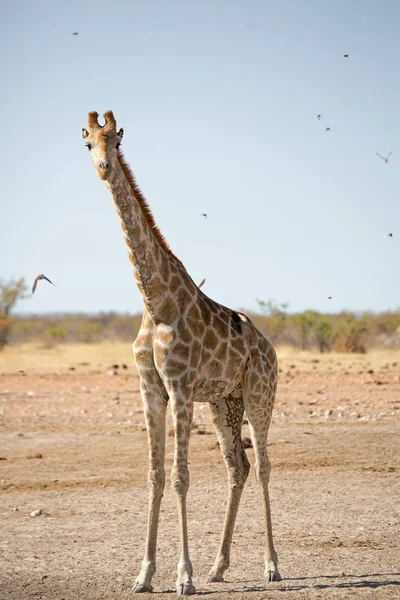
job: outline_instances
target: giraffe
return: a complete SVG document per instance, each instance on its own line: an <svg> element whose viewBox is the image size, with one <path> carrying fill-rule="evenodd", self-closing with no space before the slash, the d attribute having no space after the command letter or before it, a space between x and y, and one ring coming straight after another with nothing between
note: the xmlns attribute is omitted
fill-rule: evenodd
<svg viewBox="0 0 400 600"><path fill-rule="evenodd" d="M265 582L280 580L277 555L273 543L268 485L271 465L267 455L267 437L277 384L277 357L272 345L255 327L247 316L227 308L210 299L192 280L182 263L173 253L155 222L149 207L120 149L123 133L122 127L118 132L113 112L104 112L105 125L100 126L97 112L89 112L87 128L82 133L98 175L110 191L120 220L135 278L144 303L142 323L133 347L139 378L149 446L149 465L148 478L149 500L147 532L143 562L132 592L153 592L151 581L156 569L156 549L160 507L165 484L165 471L164 467L167 405L171 406L174 430L174 457L171 475L171 484L176 496L178 510L180 555L177 567L176 591L178 595L190 595L196 592L192 580L192 565L189 556L186 501L189 485L188 448L192 422L194 401L206 402L216 432L228 475L228 498L221 541L215 562L208 576L208 582L222 582L224 571L229 567L231 541L240 498L250 467L241 438L243 415L246 411L255 454L255 470L261 493L265 525Z"/></svg>

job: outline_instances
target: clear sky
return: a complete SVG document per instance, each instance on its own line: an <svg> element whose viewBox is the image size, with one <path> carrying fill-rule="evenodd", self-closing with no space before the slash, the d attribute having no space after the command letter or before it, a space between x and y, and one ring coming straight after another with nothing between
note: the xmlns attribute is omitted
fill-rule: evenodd
<svg viewBox="0 0 400 600"><path fill-rule="evenodd" d="M394 309L400 305L400 115L400 2L393 0L168 0L2 0L0 115L1 123L0 278L25 277L29 283L42 272L56 283L57 289L41 281L34 297L19 304L19 310L39 313L67 311L142 311L142 302L133 277L119 222L106 186L97 177L80 133L90 111L112 110L125 132L123 150L168 242L196 282L206 278L204 293L231 308L255 310L257 298L289 303L289 312L311 308L322 311ZM387 165L375 155L394 151Z"/></svg>

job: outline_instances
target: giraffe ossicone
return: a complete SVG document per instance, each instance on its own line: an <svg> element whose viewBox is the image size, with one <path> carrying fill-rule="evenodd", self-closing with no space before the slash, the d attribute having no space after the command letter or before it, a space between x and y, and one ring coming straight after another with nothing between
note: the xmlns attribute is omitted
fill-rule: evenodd
<svg viewBox="0 0 400 600"><path fill-rule="evenodd" d="M254 449L256 478L260 486L265 523L265 582L280 580L277 556L273 544L268 486L271 466L267 455L267 438L277 385L277 357L272 345L255 327L249 318L214 301L204 294L191 278L180 260L174 255L156 224L149 207L120 149L123 130L118 131L113 113L109 110L104 114L105 126L99 125L97 112L89 112L87 128L82 133L99 177L106 182L120 220L135 278L144 303L143 320L133 347L139 377L149 445L149 508L145 551L141 569L133 588L134 592L152 592L151 580L156 568L157 536L161 501L165 484L165 469L166 409L170 402L174 426L174 458L171 476L171 483L177 499L179 523L180 555L177 570L176 588L178 595L189 595L195 592L192 580L192 566L189 554L186 506L186 498L189 485L188 452L194 401L206 401L228 472L228 500L219 551L207 581L223 581L223 573L229 567L231 542L239 503L250 466L242 443L241 432L244 410L247 416Z"/></svg>

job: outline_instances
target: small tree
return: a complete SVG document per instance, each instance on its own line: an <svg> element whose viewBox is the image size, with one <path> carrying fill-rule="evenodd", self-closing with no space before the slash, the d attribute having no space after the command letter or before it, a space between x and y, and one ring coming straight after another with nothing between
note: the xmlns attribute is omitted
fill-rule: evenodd
<svg viewBox="0 0 400 600"><path fill-rule="evenodd" d="M15 306L18 301L27 297L27 287L24 279L20 278L19 280L11 280L7 282L0 281L0 350L2 350L7 343L9 334L13 320L10 315Z"/></svg>
<svg viewBox="0 0 400 600"><path fill-rule="evenodd" d="M302 313L293 314L292 319L293 321L300 331L301 342L302 350L306 350L308 348L309 338L312 329L315 323L317 317L317 313L311 310L307 310Z"/></svg>
<svg viewBox="0 0 400 600"><path fill-rule="evenodd" d="M331 345L333 337L333 329L332 325L328 319L323 316L319 316L316 321L315 325L315 329L316 337L318 344L320 352L329 351L331 350Z"/></svg>
<svg viewBox="0 0 400 600"><path fill-rule="evenodd" d="M61 324L51 327L47 328L44 332L44 336L46 345L46 347L51 348L58 342L63 342L66 340L68 332L66 327Z"/></svg>
<svg viewBox="0 0 400 600"><path fill-rule="evenodd" d="M356 353L366 353L366 347L364 339L364 335L368 330L366 323L361 320L360 321L356 321L350 329L345 343L345 347L347 352Z"/></svg>
<svg viewBox="0 0 400 600"><path fill-rule="evenodd" d="M365 335L368 331L368 327L364 319L358 319L351 313L344 312L339 315L333 346L334 350L341 352L356 353L366 353Z"/></svg>
<svg viewBox="0 0 400 600"><path fill-rule="evenodd" d="M265 315L267 319L268 336L270 337L272 342L276 342L277 337L285 331L287 316L286 311L288 307L288 303L283 303L279 304L274 300L265 301L257 299L256 301L258 304L263 315Z"/></svg>

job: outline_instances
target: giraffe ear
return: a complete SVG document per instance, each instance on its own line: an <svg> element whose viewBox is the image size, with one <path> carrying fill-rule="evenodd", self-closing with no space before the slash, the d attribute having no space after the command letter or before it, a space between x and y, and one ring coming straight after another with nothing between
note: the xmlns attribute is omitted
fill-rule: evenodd
<svg viewBox="0 0 400 600"><path fill-rule="evenodd" d="M123 128L120 128L120 129L117 134L122 140L124 133L124 132Z"/></svg>
<svg viewBox="0 0 400 600"><path fill-rule="evenodd" d="M84 138L88 137L89 133L88 132L85 128L82 128L82 137Z"/></svg>

